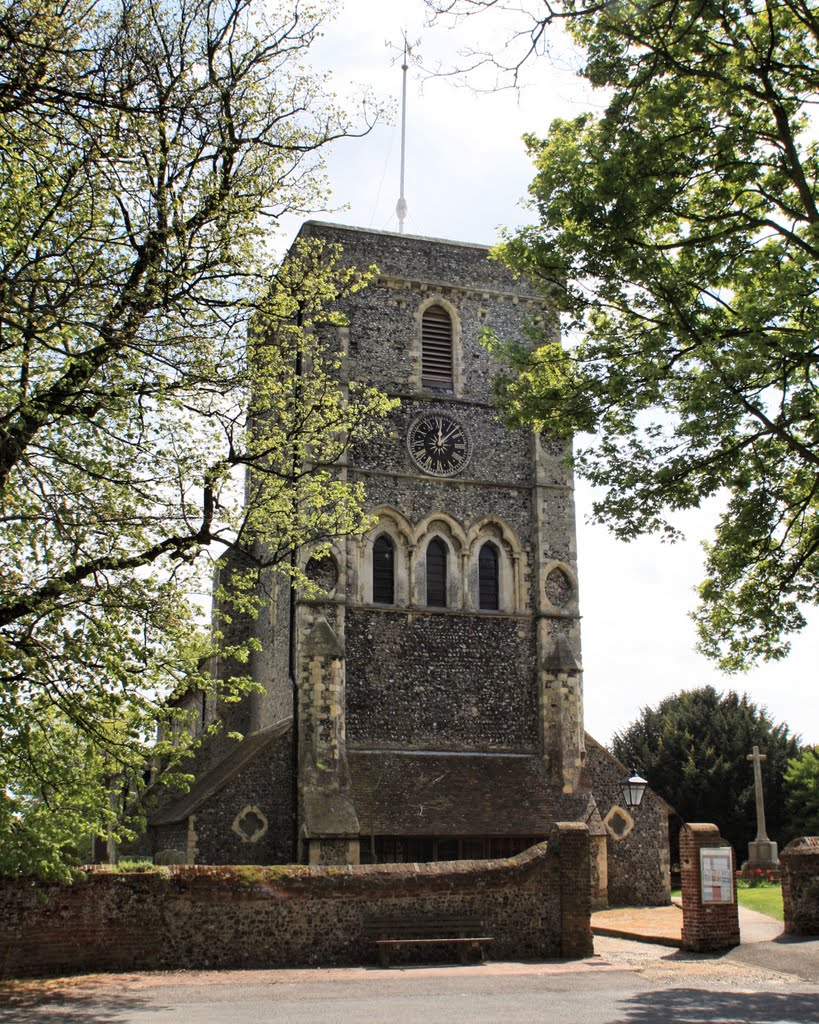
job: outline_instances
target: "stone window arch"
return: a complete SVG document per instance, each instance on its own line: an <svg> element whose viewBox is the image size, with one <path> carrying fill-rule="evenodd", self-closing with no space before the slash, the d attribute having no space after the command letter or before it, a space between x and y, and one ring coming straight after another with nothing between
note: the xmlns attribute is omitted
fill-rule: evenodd
<svg viewBox="0 0 819 1024"><path fill-rule="evenodd" d="M373 603L391 605L395 604L395 545L387 533L383 532L377 536L373 546L372 567L372 587Z"/></svg>
<svg viewBox="0 0 819 1024"><path fill-rule="evenodd" d="M524 580L526 563L526 555L514 530L503 520L493 516L473 524L468 533L468 544L467 605L475 610L514 613L522 612L527 605ZM496 585L497 596L494 605L491 597ZM495 555L494 566L490 563Z"/></svg>
<svg viewBox="0 0 819 1024"><path fill-rule="evenodd" d="M416 332L414 341L416 385L425 391L443 394L456 394L462 390L462 374L460 344L461 340L460 318L455 307L439 293L429 296L416 312Z"/></svg>
<svg viewBox="0 0 819 1024"><path fill-rule="evenodd" d="M555 560L545 564L543 575L543 594L546 606L549 610L570 614L577 614L577 579L573 570L568 564Z"/></svg>
<svg viewBox="0 0 819 1024"><path fill-rule="evenodd" d="M340 577L338 560L334 552L330 551L317 555L311 555L308 559L304 568L306 576L317 589L313 596L318 598L335 596L337 591Z"/></svg>
<svg viewBox="0 0 819 1024"><path fill-rule="evenodd" d="M463 607L466 578L466 535L461 524L446 513L435 512L416 526L414 533L414 546L411 565L412 576L412 597L414 605L422 607L445 607L453 610ZM433 540L442 545L445 555L445 570L444 574L446 605L431 605L428 599L427 577L428 571L427 551Z"/></svg>
<svg viewBox="0 0 819 1024"><path fill-rule="evenodd" d="M436 536L429 541L426 551L426 604L430 607L440 607L444 608L448 606L448 588L447 584L448 570L448 551L447 546L441 539Z"/></svg>
<svg viewBox="0 0 819 1024"><path fill-rule="evenodd" d="M397 511L387 505L374 511L377 521L376 526L367 534L360 538L353 548L353 577L352 592L362 604L404 606L410 604L410 561L413 544L410 523ZM389 543L392 547L392 601L386 601L386 579L377 598L375 585L377 573L376 544L384 537L379 549L381 556L385 553L384 544Z"/></svg>
<svg viewBox="0 0 819 1024"><path fill-rule="evenodd" d="M480 610L500 610L500 557L498 549L492 541L487 541L480 547L478 562L478 602Z"/></svg>
<svg viewBox="0 0 819 1024"><path fill-rule="evenodd" d="M454 383L453 362L453 334L452 319L447 310L438 304L432 304L423 311L421 322L422 359L422 387L448 392L452 392Z"/></svg>

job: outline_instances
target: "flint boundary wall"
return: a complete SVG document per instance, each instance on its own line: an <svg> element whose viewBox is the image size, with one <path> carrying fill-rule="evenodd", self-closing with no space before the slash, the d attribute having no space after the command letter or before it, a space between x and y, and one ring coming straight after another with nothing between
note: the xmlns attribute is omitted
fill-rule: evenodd
<svg viewBox="0 0 819 1024"><path fill-rule="evenodd" d="M589 839L585 825L558 824L550 840L507 860L327 867L188 866L170 867L147 873L118 874L100 869L71 885L7 879L0 881L0 976L6 978L83 972L166 969L261 968L375 963L378 956L366 928L379 920L427 920L446 913L481 918L486 933L495 937L488 955L501 960L586 957L593 952L590 924ZM452 958L444 946L412 949L411 960Z"/></svg>
<svg viewBox="0 0 819 1024"><path fill-rule="evenodd" d="M781 853L780 858L785 932L794 935L819 936L819 836L795 838Z"/></svg>

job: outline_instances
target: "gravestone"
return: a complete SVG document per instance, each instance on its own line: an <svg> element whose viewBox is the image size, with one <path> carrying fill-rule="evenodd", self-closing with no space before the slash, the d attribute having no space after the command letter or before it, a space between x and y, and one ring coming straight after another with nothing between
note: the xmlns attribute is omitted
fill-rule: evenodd
<svg viewBox="0 0 819 1024"><path fill-rule="evenodd" d="M186 856L182 851L175 849L165 849L157 852L154 858L154 863L158 866L169 866L182 865L186 864Z"/></svg>

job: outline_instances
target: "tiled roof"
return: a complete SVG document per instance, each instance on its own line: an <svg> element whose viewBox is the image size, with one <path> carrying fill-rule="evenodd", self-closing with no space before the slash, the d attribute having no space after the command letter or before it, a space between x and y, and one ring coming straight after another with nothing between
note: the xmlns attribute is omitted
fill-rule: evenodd
<svg viewBox="0 0 819 1024"><path fill-rule="evenodd" d="M500 835L533 836L546 834L555 820L584 820L597 817L589 794L568 795L555 791L549 784L541 759L537 755L461 754L442 752L364 751L347 750L357 813L363 834L400 835Z"/></svg>
<svg viewBox="0 0 819 1024"><path fill-rule="evenodd" d="M172 802L162 807L149 818L149 825L154 826L164 825L182 821L196 811L198 807L219 790L243 768L247 765L275 739L285 733L290 726L290 720L286 719L268 728L244 737L225 757L196 781L188 792Z"/></svg>

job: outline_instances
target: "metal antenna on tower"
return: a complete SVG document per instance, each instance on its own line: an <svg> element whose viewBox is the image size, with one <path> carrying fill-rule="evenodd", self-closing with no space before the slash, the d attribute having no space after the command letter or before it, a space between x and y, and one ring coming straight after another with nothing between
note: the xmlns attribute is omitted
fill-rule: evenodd
<svg viewBox="0 0 819 1024"><path fill-rule="evenodd" d="M407 60L408 54L412 52L407 41L406 32L403 32L404 46L402 69L403 80L402 85L402 109L401 132L400 175L400 194L396 206L399 225L399 233L404 233L404 223L408 210L408 205L404 194L405 180L405 152L406 130L406 111L407 77L408 65Z"/></svg>

